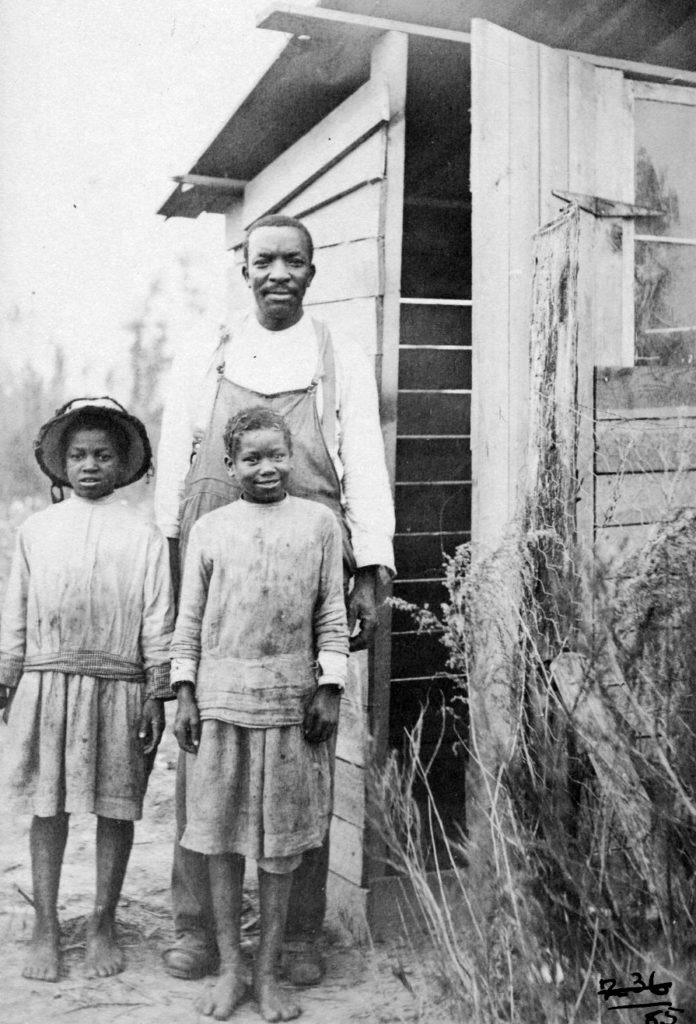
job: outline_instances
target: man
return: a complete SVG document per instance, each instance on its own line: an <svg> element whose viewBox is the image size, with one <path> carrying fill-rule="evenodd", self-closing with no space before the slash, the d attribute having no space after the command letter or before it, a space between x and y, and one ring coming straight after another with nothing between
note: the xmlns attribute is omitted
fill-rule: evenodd
<svg viewBox="0 0 696 1024"><path fill-rule="evenodd" d="M324 325L304 314L303 299L315 275L312 237L302 221L274 214L256 221L247 231L242 272L254 299L254 312L239 318L219 345L181 357L173 371L163 419L155 500L157 521L168 538L173 577L177 584L189 530L199 516L240 496L224 467L223 428L229 417L247 406L267 403L285 416L292 432L295 454L289 493L323 502L335 512L343 528L345 577L351 632L360 627L351 640L351 651L369 646L377 624L375 585L380 566L393 573L393 511L380 429L375 378L368 360L357 346L334 347ZM176 839L172 880L172 894L176 941L164 954L165 969L176 977L197 978L215 968L216 958L207 868L204 858L182 848ZM323 962L317 946L325 911L329 836L320 850L308 851L295 874L286 929L289 979L297 984L316 984L323 975ZM312 711L318 733L332 734L337 724L336 700L321 700L321 685ZM177 837L181 837L185 823L185 779L181 759L177 776Z"/></svg>

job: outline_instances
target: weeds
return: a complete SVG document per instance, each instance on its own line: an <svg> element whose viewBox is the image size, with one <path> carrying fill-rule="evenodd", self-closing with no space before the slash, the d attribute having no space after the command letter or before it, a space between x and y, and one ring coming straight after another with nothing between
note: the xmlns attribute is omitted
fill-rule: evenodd
<svg viewBox="0 0 696 1024"><path fill-rule="evenodd" d="M486 699L473 689L468 698L489 714L473 713L469 738L471 818L467 838L447 835L428 781L429 765L420 759L420 724L409 734L406 756L392 755L373 779L377 821L392 866L413 890L433 954L431 978L456 1020L484 1024L577 1024L604 1019L608 1009L597 996L599 978L631 979L634 970L672 982L670 1000L696 1019L696 594L696 513L683 513L616 576L610 568L584 558L569 539L547 529L526 531L521 545L473 567L466 545L445 566L450 599L440 616L415 612L420 629L440 631L453 677L475 678ZM497 705L506 728L488 728ZM511 586L508 565L523 567ZM424 850L441 851L432 865ZM428 798L416 802L414 787Z"/></svg>

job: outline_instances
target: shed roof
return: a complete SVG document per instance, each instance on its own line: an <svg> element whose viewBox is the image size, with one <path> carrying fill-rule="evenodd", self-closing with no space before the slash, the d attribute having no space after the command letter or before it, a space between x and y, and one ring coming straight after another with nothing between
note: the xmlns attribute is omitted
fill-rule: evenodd
<svg viewBox="0 0 696 1024"><path fill-rule="evenodd" d="M329 20L323 26L317 18L318 8L302 8L306 22L313 22L306 35L291 35L282 51L188 172L197 179L193 187L180 183L158 212L165 216L197 217L201 212L224 212L240 189L368 79L372 40L395 21L440 30L443 35L468 32L472 17L491 17L491 0L440 0L435 4L417 0L332 0L317 5ZM644 62L696 72L696 12L693 0L496 0L495 23L547 45L615 59ZM259 21L262 27L293 29L297 24L281 3ZM360 16L353 24L334 12Z"/></svg>

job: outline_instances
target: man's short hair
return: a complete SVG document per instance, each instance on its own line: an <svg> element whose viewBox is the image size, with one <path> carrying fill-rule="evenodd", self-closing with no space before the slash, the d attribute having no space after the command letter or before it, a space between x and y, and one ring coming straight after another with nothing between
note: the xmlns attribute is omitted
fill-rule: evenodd
<svg viewBox="0 0 696 1024"><path fill-rule="evenodd" d="M303 236L307 244L310 264L313 260L314 246L312 237L307 227L301 220L287 215L277 214L271 214L262 217L253 222L247 229L245 235L243 249L244 264L248 265L249 249L249 240L251 235L256 229L264 227L288 227L297 229Z"/></svg>

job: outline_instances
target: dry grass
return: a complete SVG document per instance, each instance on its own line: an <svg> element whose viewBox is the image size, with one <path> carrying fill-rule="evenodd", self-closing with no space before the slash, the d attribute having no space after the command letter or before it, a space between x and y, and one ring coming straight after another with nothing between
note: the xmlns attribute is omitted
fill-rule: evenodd
<svg viewBox="0 0 696 1024"><path fill-rule="evenodd" d="M502 699L509 730L505 747L494 729L481 728L485 716L475 713L469 739L473 814L466 842L446 835L420 754L419 728L411 734L406 759L391 758L373 782L380 827L393 867L411 883L428 930L433 991L449 1002L453 1020L484 1024L573 1024L601 1020L608 1008L596 994L600 977L630 980L633 970L672 983L669 998L686 1013L678 1019L696 1018L696 514L679 515L616 577L611 568L583 558L570 542L550 529L530 530L509 550L473 567L466 546L447 565L448 602L441 617L415 612L421 629L442 631L454 677L468 676L477 682L468 698L480 709ZM433 888L423 850L437 848L446 851L437 863ZM424 812L413 796L416 783L429 794ZM510 586L510 565L518 567L516 585ZM494 649L501 657L481 665Z"/></svg>

